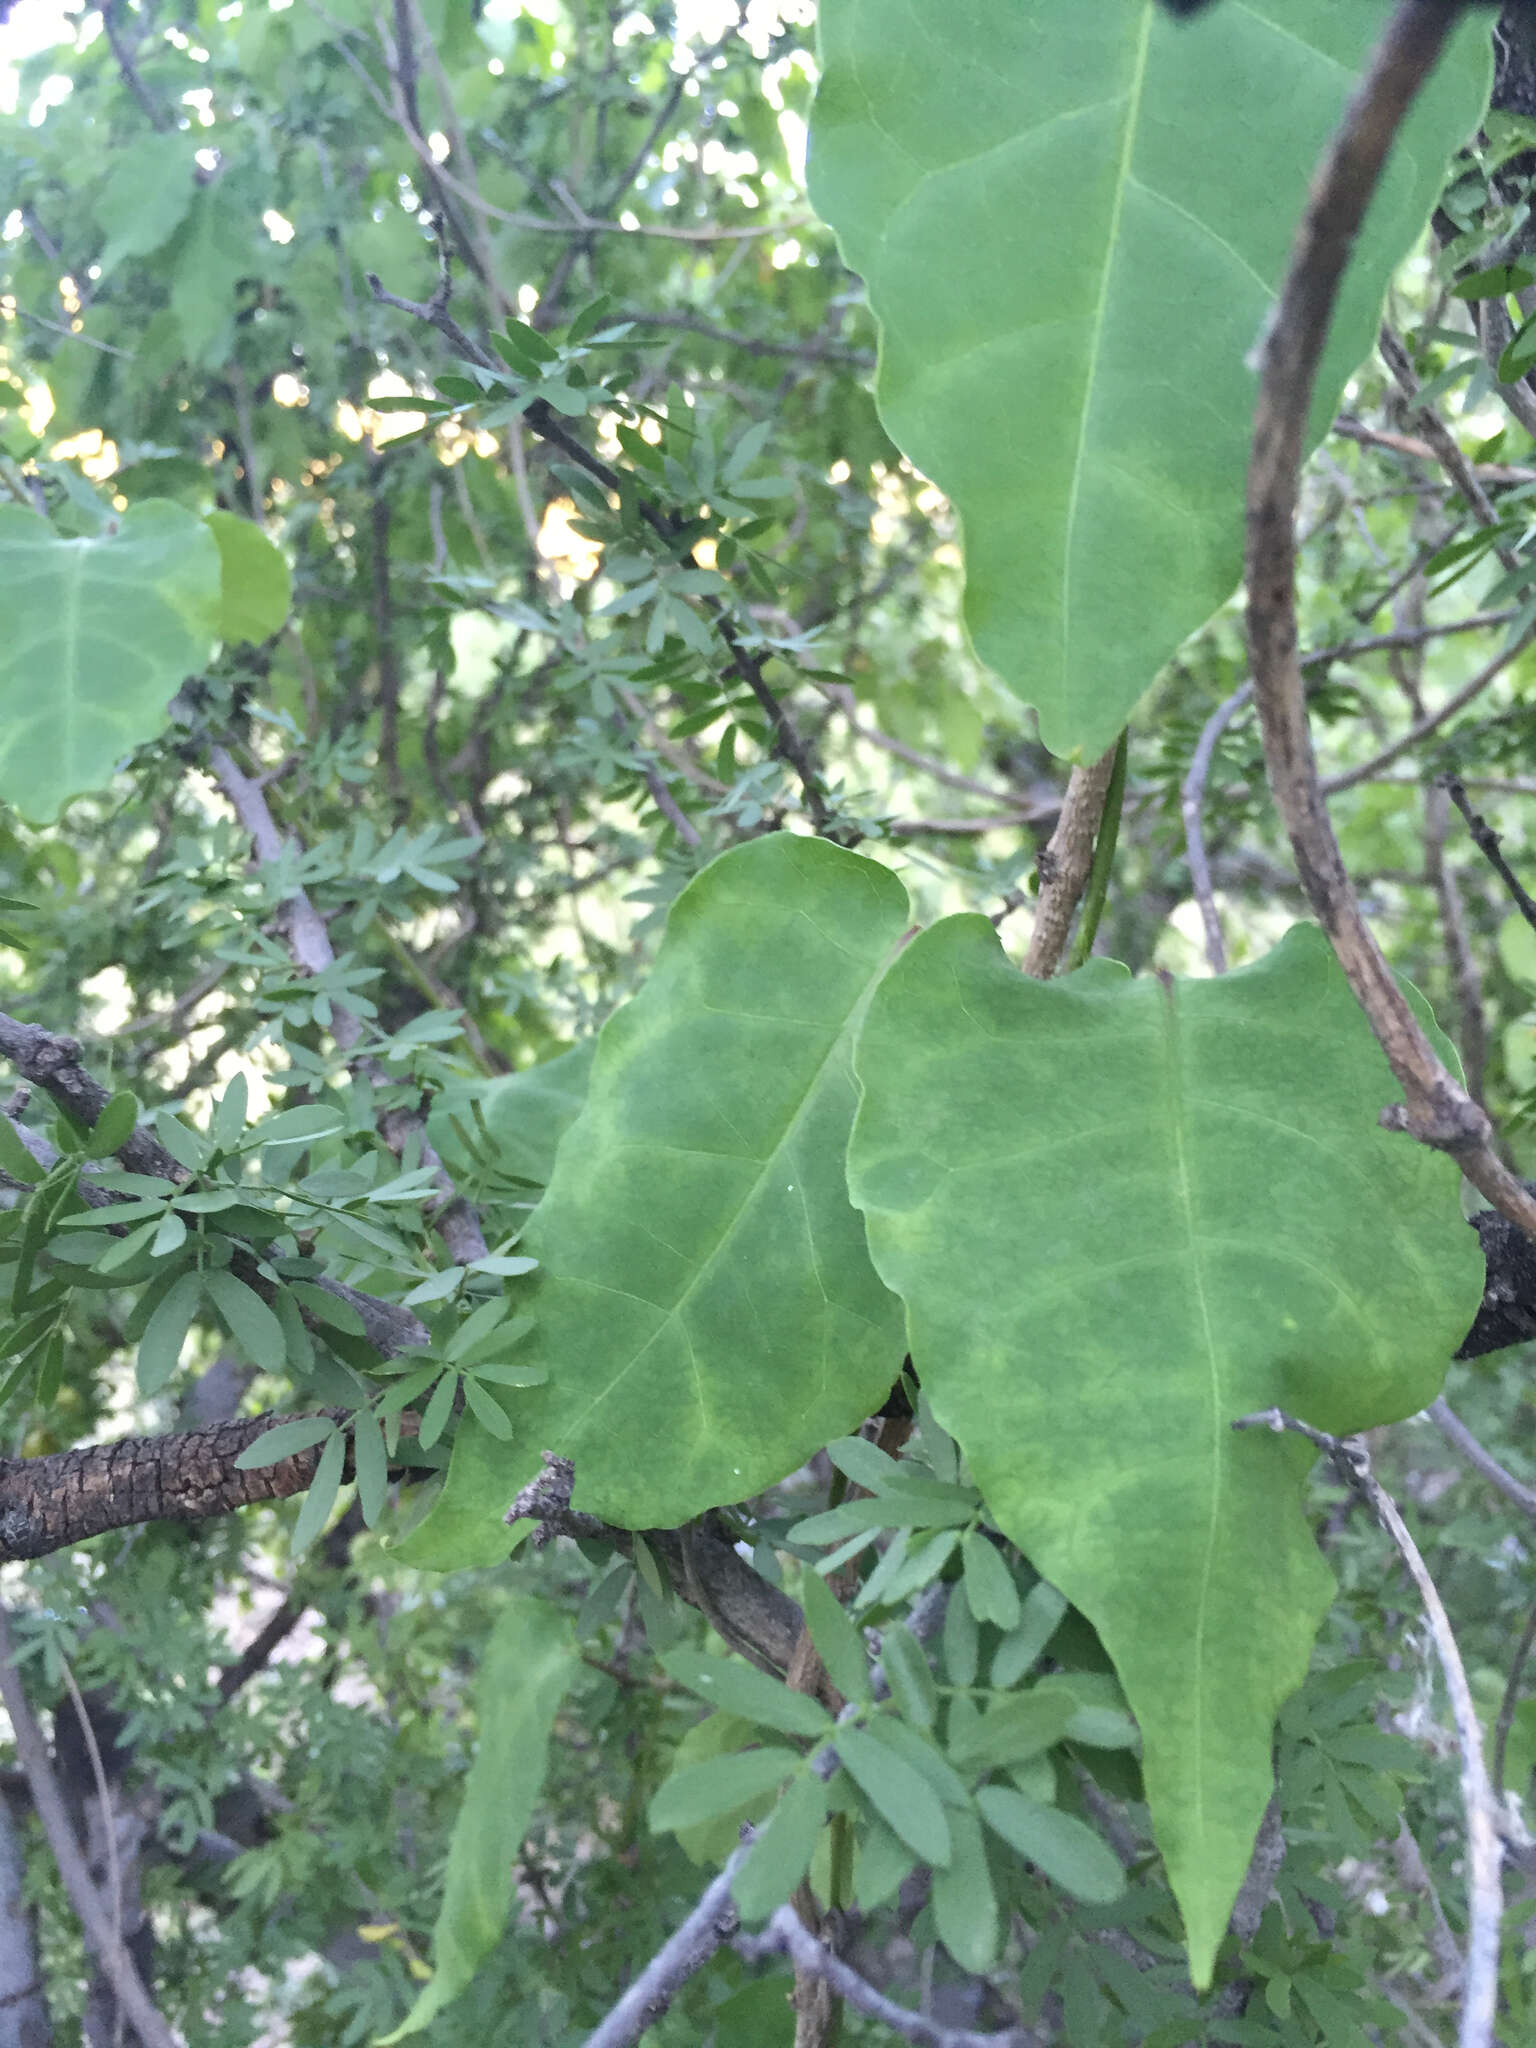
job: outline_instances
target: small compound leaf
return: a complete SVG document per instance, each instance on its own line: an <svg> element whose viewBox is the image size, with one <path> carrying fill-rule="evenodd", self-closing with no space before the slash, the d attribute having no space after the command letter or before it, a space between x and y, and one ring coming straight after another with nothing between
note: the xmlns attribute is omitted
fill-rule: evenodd
<svg viewBox="0 0 1536 2048"><path fill-rule="evenodd" d="M1011 1575L1001 1555L994 1545L979 1531L970 1531L963 1540L962 1549L965 1595L973 1613L979 1623L992 1623L1004 1630L1012 1629L1020 1618L1021 1602Z"/></svg>
<svg viewBox="0 0 1536 2048"><path fill-rule="evenodd" d="M988 1712L951 1736L948 1754L958 1770L974 1775L1021 1762L1063 1740L1079 1706L1074 1696L1066 1690L1038 1688L997 1698Z"/></svg>
<svg viewBox="0 0 1536 2048"><path fill-rule="evenodd" d="M443 1902L433 1935L434 1974L404 2022L380 2043L380 2048L421 2030L469 1985L477 1969L502 1937L511 1903L517 1859L546 1775L551 1730L570 1683L580 1669L568 1617L548 1602L520 1594L511 1596L482 1653L476 1694L479 1737L450 1844Z"/></svg>
<svg viewBox="0 0 1536 2048"><path fill-rule="evenodd" d="M473 1372L460 1377L467 1407L476 1417L489 1434L503 1442L510 1441L514 1435L513 1422L487 1388L478 1383ZM450 1382L454 1376L445 1375Z"/></svg>
<svg viewBox="0 0 1536 2048"><path fill-rule="evenodd" d="M325 1441L314 1475L295 1522L290 1545L291 1556L301 1557L323 1528L334 1506L341 1484L345 1460L346 1438L333 1423L331 1435Z"/></svg>
<svg viewBox="0 0 1536 2048"><path fill-rule="evenodd" d="M117 1152L133 1134L137 1123L139 1104L134 1094L125 1090L113 1095L104 1106L85 1144L85 1157L94 1160L103 1159Z"/></svg>
<svg viewBox="0 0 1536 2048"><path fill-rule="evenodd" d="M963 1970L978 1975L990 1970L995 1959L1000 1919L980 1824L969 1808L949 1814L953 1850L948 1864L934 1871L932 1895L935 1922L941 1940Z"/></svg>
<svg viewBox="0 0 1536 2048"><path fill-rule="evenodd" d="M677 1649L659 1660L669 1676L709 1704L779 1732L815 1738L831 1732L832 1718L817 1700L737 1658L711 1657L693 1649Z"/></svg>
<svg viewBox="0 0 1536 2048"><path fill-rule="evenodd" d="M202 1296L201 1280L196 1272L187 1272L178 1276L160 1300L150 1317L138 1347L137 1360L137 1382L140 1394L147 1398L159 1392L172 1378L179 1364L181 1351L189 1328Z"/></svg>
<svg viewBox="0 0 1536 2048"><path fill-rule="evenodd" d="M263 1468L298 1454L328 1440L336 1429L336 1423L328 1416L311 1416L277 1424L265 1431L239 1453L234 1462L237 1469L246 1470Z"/></svg>
<svg viewBox="0 0 1536 2048"><path fill-rule="evenodd" d="M933 1727L937 1709L937 1691L925 1652L908 1629L899 1622L884 1628L881 1639L881 1661L894 1703L904 1718L915 1726L925 1730Z"/></svg>
<svg viewBox="0 0 1536 2048"><path fill-rule="evenodd" d="M861 1909L871 1912L894 1896L918 1860L902 1839L878 1819L860 1829L854 1876L854 1897Z"/></svg>
<svg viewBox="0 0 1536 2048"><path fill-rule="evenodd" d="M806 1625L832 1683L846 1699L868 1700L871 1696L867 1653L862 1633L819 1573L807 1571L803 1578L801 1596Z"/></svg>
<svg viewBox="0 0 1536 2048"><path fill-rule="evenodd" d="M430 1449L442 1434L452 1414L454 1399L459 1383L459 1376L451 1370L444 1370L422 1412L418 1434L418 1440L424 1448Z"/></svg>
<svg viewBox="0 0 1536 2048"><path fill-rule="evenodd" d="M951 1838L944 1808L930 1784L912 1765L861 1727L839 1727L835 1743L842 1764L876 1814L927 1863L940 1867L950 1860Z"/></svg>
<svg viewBox="0 0 1536 2048"><path fill-rule="evenodd" d="M353 1416L353 1464L360 1508L365 1525L374 1527L383 1511L387 1492L387 1460L381 1427L370 1409L358 1409Z"/></svg>
<svg viewBox="0 0 1536 2048"><path fill-rule="evenodd" d="M227 1270L210 1269L203 1274L203 1289L233 1338L252 1363L265 1372L281 1372L288 1354L283 1328L275 1313L255 1292Z"/></svg>
<svg viewBox="0 0 1536 2048"><path fill-rule="evenodd" d="M1056 1588L1042 1580L1025 1596L1019 1620L994 1651L990 1672L991 1685L998 1690L1008 1690L1030 1671L1050 1641L1067 1610L1068 1603Z"/></svg>
<svg viewBox="0 0 1536 2048"><path fill-rule="evenodd" d="M797 1753L779 1746L767 1746L688 1765L674 1772L654 1794L647 1813L653 1832L674 1831L707 1821L777 1787L802 1765Z"/></svg>
<svg viewBox="0 0 1536 2048"><path fill-rule="evenodd" d="M759 1831L744 1864L732 1879L732 1894L743 1920L753 1924L766 1918L789 1897L809 1869L828 1810L827 1790L821 1779L808 1770L793 1780Z"/></svg>
<svg viewBox="0 0 1536 2048"><path fill-rule="evenodd" d="M1051 1880L1084 1903L1103 1904L1120 1897L1125 1888L1125 1873L1111 1850L1084 1822L1049 1805L1034 1801L1007 1787L983 1786L976 1795L977 1806L988 1826Z"/></svg>

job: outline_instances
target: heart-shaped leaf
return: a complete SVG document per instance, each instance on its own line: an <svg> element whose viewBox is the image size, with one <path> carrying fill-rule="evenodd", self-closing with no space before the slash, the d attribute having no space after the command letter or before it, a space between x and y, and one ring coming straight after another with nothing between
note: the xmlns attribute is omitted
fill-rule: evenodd
<svg viewBox="0 0 1536 2048"><path fill-rule="evenodd" d="M0 645L0 798L37 823L51 822L67 798L106 784L119 760L161 730L169 701L187 677L204 666L217 639L221 581L219 549L209 529L192 514L169 502L148 499L124 512L115 529L95 537L62 539L38 516L13 505L0 507L0 587L6 591L7 628Z"/></svg>
<svg viewBox="0 0 1536 2048"><path fill-rule="evenodd" d="M865 283L883 331L876 398L891 437L953 499L965 526L967 624L979 653L1039 715L1042 739L1057 754L1100 754L1179 643L1231 594L1241 572L1243 487L1255 394L1249 359L1281 279L1314 167L1383 21L1380 9L1325 0L1250 0L1177 25L1151 0L911 0L897 11L856 0L823 0L817 17L822 73L810 135L809 195ZM1316 429L1329 418L1345 378L1368 352L1388 275L1422 231L1451 153L1475 128L1488 93L1488 29L1467 22L1407 122L1353 258L1319 383Z"/></svg>
<svg viewBox="0 0 1536 2048"><path fill-rule="evenodd" d="M907 1300L912 1355L936 1417L962 1444L996 1521L1100 1632L1140 1725L1153 1823L1185 1918L1195 1981L1205 1984L1271 1788L1271 1729L1278 1705L1300 1682L1333 1587L1299 1503L1310 1446L1230 1425L1273 1403L1334 1433L1411 1414L1432 1398L1481 1298L1482 1258L1461 1214L1454 1164L1377 1127L1378 1108L1394 1094L1390 1072L1320 933L1298 926L1264 962L1220 980L1176 984L1097 962L1063 981L1034 983L1011 967L986 919L946 919L908 948L874 997L856 1056L864 1092L851 1146L851 1184L881 1276Z"/></svg>
<svg viewBox="0 0 1536 2048"><path fill-rule="evenodd" d="M877 1280L845 1182L845 1152L855 1101L850 1044L869 997L909 922L906 893L887 869L822 841L774 833L722 855L678 897L650 980L602 1031L584 1107L561 1141L548 1191L519 1244L541 1267L522 1299L536 1320L518 1358L549 1370L548 1383L506 1396L521 1448L495 1514L546 1446L576 1460L577 1504L625 1527L674 1527L709 1506L755 1494L871 1412L901 1369L901 1307Z"/></svg>

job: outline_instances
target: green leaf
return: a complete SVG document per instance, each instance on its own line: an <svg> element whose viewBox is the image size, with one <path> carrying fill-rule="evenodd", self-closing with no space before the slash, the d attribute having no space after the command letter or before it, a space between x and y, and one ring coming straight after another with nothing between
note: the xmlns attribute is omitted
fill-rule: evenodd
<svg viewBox="0 0 1536 2048"><path fill-rule="evenodd" d="M253 1290L227 1270L209 1269L203 1275L203 1289L236 1343L252 1363L265 1372L281 1372L286 1360L287 1348L282 1326L273 1310Z"/></svg>
<svg viewBox="0 0 1536 2048"><path fill-rule="evenodd" d="M464 1374L460 1379L467 1407L491 1435L503 1441L510 1441L515 1433L511 1420L486 1387L482 1386L472 1374ZM445 1375L450 1382L454 1376Z"/></svg>
<svg viewBox="0 0 1536 2048"><path fill-rule="evenodd" d="M937 1794L926 1780L912 1765L861 1727L848 1726L837 1729L836 1748L843 1766L878 1815L926 1862L940 1867L949 1861L952 1846L949 1825Z"/></svg>
<svg viewBox="0 0 1536 2048"><path fill-rule="evenodd" d="M1008 964L986 919L950 918L909 946L874 1000L857 1057L864 1093L849 1160L878 1267L907 1300L912 1353L935 1416L963 1446L995 1520L1100 1633L1142 1730L1152 1822L1184 1912L1196 1982L1205 1983L1271 1789L1271 1729L1278 1704L1300 1683L1332 1586L1299 1503L1311 1447L1230 1427L1235 1418L1276 1403L1340 1434L1416 1412L1432 1398L1482 1296L1482 1258L1462 1219L1454 1164L1378 1128L1378 1108L1396 1093L1388 1068L1320 933L1299 926L1260 964L1212 982L1135 981L1108 962L1052 983L1031 982Z"/></svg>
<svg viewBox="0 0 1536 2048"><path fill-rule="evenodd" d="M459 1375L450 1370L445 1370L439 1379L422 1413L417 1438L424 1448L429 1448L438 1441L451 1416L455 1394L460 1383Z"/></svg>
<svg viewBox="0 0 1536 2048"><path fill-rule="evenodd" d="M899 1307L876 1280L846 1188L844 1154L855 1100L849 1052L856 1023L909 918L905 894L888 870L822 841L776 832L735 848L698 875L673 905L655 966L643 990L603 1028L585 1106L561 1142L552 1181L519 1247L542 1263L523 1299L537 1319L523 1362L551 1366L549 1383L517 1397L520 1441L575 1458L578 1505L626 1527L676 1526L710 1506L746 1497L791 1471L816 1447L856 1425L882 1398L899 1368L904 1343Z"/></svg>
<svg viewBox="0 0 1536 2048"><path fill-rule="evenodd" d="M156 1110L154 1121L156 1133L161 1143L177 1162L191 1173L198 1173L206 1166L211 1153L211 1147L207 1139L167 1110Z"/></svg>
<svg viewBox="0 0 1536 2048"><path fill-rule="evenodd" d="M894 1832L878 1820L860 1830L854 1878L854 1893L857 1903L866 1912L872 1911L894 1895L917 1861L910 1849Z"/></svg>
<svg viewBox="0 0 1536 2048"><path fill-rule="evenodd" d="M1082 1821L1051 1806L1038 1803L1007 1787L983 1786L976 1795L976 1804L988 1826L1051 1880L1085 1903L1108 1903L1123 1894L1126 1880L1121 1866L1108 1846Z"/></svg>
<svg viewBox="0 0 1536 2048"><path fill-rule="evenodd" d="M369 1409L358 1409L353 1416L353 1462L359 1502L365 1525L374 1527L383 1511L387 1488L387 1459L381 1428L374 1414Z"/></svg>
<svg viewBox="0 0 1536 2048"><path fill-rule="evenodd" d="M325 1441L314 1475L295 1522L289 1551L294 1558L301 1557L322 1530L333 1508L340 1489L344 1468L346 1440L342 1432L333 1426L332 1434Z"/></svg>
<svg viewBox="0 0 1536 2048"><path fill-rule="evenodd" d="M237 1072L227 1085L215 1108L210 1133L216 1150L227 1151L234 1149L244 1131L248 1112L249 1095L247 1079L243 1072ZM218 514L220 518L233 516Z"/></svg>
<svg viewBox="0 0 1536 2048"><path fill-rule="evenodd" d="M963 1539L962 1550L964 1585L967 1600L978 1622L994 1624L1005 1631L1014 1627L1021 1616L1021 1603L1014 1582L1001 1555L991 1542L978 1531L972 1531Z"/></svg>
<svg viewBox="0 0 1536 2048"><path fill-rule="evenodd" d="M756 1836L747 1858L732 1880L732 1895L744 1922L761 1922L788 1898L809 1869L828 1810L827 1787L809 1770L792 1781Z"/></svg>
<svg viewBox="0 0 1536 2048"><path fill-rule="evenodd" d="M674 1831L704 1822L776 1787L799 1768L801 1760L795 1752L779 1746L766 1746L686 1766L667 1779L652 1798L647 1812L653 1832Z"/></svg>
<svg viewBox="0 0 1536 2048"><path fill-rule="evenodd" d="M309 1144L340 1129L342 1120L336 1110L319 1103L281 1112L251 1127L245 1134L241 1149L267 1149Z"/></svg>
<svg viewBox="0 0 1536 2048"><path fill-rule="evenodd" d="M42 1178L44 1170L26 1149L9 1115L0 1115L0 1167L16 1181L24 1186L37 1184Z"/></svg>
<svg viewBox="0 0 1536 2048"><path fill-rule="evenodd" d="M129 507L111 528L92 538L60 539L41 518L14 505L0 505L0 586L7 591L7 630L0 644L0 797L35 823L49 823L70 796L106 785L118 761L162 729L168 703L186 677L206 665L215 640L219 584L218 552L212 537L194 515L168 502L148 500Z"/></svg>
<svg viewBox="0 0 1536 2048"><path fill-rule="evenodd" d="M360 1337L365 1335L366 1327L360 1314L349 1302L326 1289L308 1282L297 1281L292 1284L291 1292L300 1305L316 1320L347 1335Z"/></svg>
<svg viewBox="0 0 1536 2048"><path fill-rule="evenodd" d="M450 1844L444 1896L433 1937L434 1974L403 2023L380 2042L380 2048L421 2030L469 1985L477 1969L501 1939L512 1900L516 1863L546 1775L550 1736L565 1693L581 1667L575 1651L569 1618L548 1602L519 1594L511 1595L481 1655L476 1697L479 1739Z"/></svg>
<svg viewBox="0 0 1536 2048"><path fill-rule="evenodd" d="M125 1237L112 1241L94 1262L93 1270L102 1274L112 1274L126 1269L149 1247L161 1228L160 1221L151 1220L129 1231Z"/></svg>
<svg viewBox="0 0 1536 2048"><path fill-rule="evenodd" d="M278 1424L265 1431L239 1453L234 1462L237 1469L246 1470L263 1468L300 1453L330 1439L336 1431L336 1424L330 1417L313 1415Z"/></svg>
<svg viewBox="0 0 1536 2048"><path fill-rule="evenodd" d="M232 513L214 510L203 516L218 546L221 568L219 634L227 645L263 642L281 629L288 615L292 595L290 570L281 551L255 523Z"/></svg>
<svg viewBox="0 0 1536 2048"><path fill-rule="evenodd" d="M104 1106L85 1144L84 1151L88 1159L101 1160L117 1152L132 1135L136 1126L139 1104L135 1094L125 1090L114 1094Z"/></svg>
<svg viewBox="0 0 1536 2048"><path fill-rule="evenodd" d="M958 1770L973 1775L1026 1760L1053 1746L1065 1736L1078 1706L1074 1697L1065 1691L1046 1691L1038 1687L1026 1692L996 1699L988 1712L951 1736L948 1753Z"/></svg>
<svg viewBox="0 0 1536 2048"><path fill-rule="evenodd" d="M186 1272L177 1277L151 1314L138 1347L137 1358L137 1383L140 1394L147 1398L160 1391L175 1374L187 1332L202 1295L201 1277L195 1272Z"/></svg>
<svg viewBox="0 0 1536 2048"><path fill-rule="evenodd" d="M924 1651L907 1628L899 1622L884 1628L881 1639L881 1661L894 1703L905 1719L922 1729L932 1728L936 1717L937 1691Z"/></svg>
<svg viewBox="0 0 1536 2048"><path fill-rule="evenodd" d="M441 1097L426 1121L426 1132L452 1174L464 1174L470 1155L455 1131L455 1116L469 1128L469 1121L456 1106L474 1099L485 1119L486 1140L501 1172L544 1188L555 1168L555 1148L584 1105L598 1040L588 1038L568 1052L516 1073L506 1073L462 1093L454 1090Z"/></svg>
<svg viewBox="0 0 1536 2048"><path fill-rule="evenodd" d="M802 1578L801 1597L805 1622L832 1683L846 1699L868 1700L872 1697L867 1652L862 1634L819 1572L807 1571Z"/></svg>
<svg viewBox="0 0 1536 2048"><path fill-rule="evenodd" d="M1243 497L1255 386L1248 358L1273 305L1315 166L1380 29L1377 10L1316 0L1219 7L1192 29L1146 1L912 0L896 18L859 0L823 0L817 14L821 70L809 150L809 196L866 286L882 332L876 395L884 425L902 451L954 501L965 531L967 624L980 656L1040 714L1041 737L1054 753L1100 755L1178 644L1230 595L1242 571ZM1312 416L1314 439L1330 420L1345 379L1369 352L1389 274L1420 236L1452 153L1476 127L1489 93L1487 29L1470 21L1455 36L1405 124L1345 276Z"/></svg>
<svg viewBox="0 0 1536 2048"><path fill-rule="evenodd" d="M1055 1587L1042 1579L1024 1598L1019 1619L994 1652L990 1672L991 1685L1000 1690L1008 1690L1031 1670L1051 1639L1067 1610L1068 1603Z"/></svg>
<svg viewBox="0 0 1536 2048"><path fill-rule="evenodd" d="M832 1729L832 1718L814 1697L790 1689L781 1681L739 1659L710 1656L691 1649L677 1649L659 1660L668 1675L711 1705L777 1731L814 1738L825 1735Z"/></svg>
<svg viewBox="0 0 1536 2048"><path fill-rule="evenodd" d="M161 248L181 225L197 191L192 135L174 129L143 135L131 143L113 150L102 190L95 207L96 218L108 237L99 259L103 278L126 258L146 256Z"/></svg>
<svg viewBox="0 0 1536 2048"><path fill-rule="evenodd" d="M942 1640L945 1671L951 1684L957 1687L968 1687L975 1684L979 1668L979 1649L978 1626L968 1601L955 1594L949 1598L945 1611Z"/></svg>
<svg viewBox="0 0 1536 2048"><path fill-rule="evenodd" d="M471 1569L498 1564L508 1556L514 1542L503 1517L517 1486L507 1484L508 1455L504 1444L484 1430L471 1413L462 1416L455 1434L448 1471L440 1493L420 1522L400 1539L384 1539L391 1556L410 1566L437 1571Z"/></svg>
<svg viewBox="0 0 1536 2048"><path fill-rule="evenodd" d="M937 1932L952 1956L964 1971L980 1974L990 1970L996 1957L999 1916L980 1825L974 1813L966 1809L949 1814L953 1850L948 1864L934 1871L932 1901Z"/></svg>

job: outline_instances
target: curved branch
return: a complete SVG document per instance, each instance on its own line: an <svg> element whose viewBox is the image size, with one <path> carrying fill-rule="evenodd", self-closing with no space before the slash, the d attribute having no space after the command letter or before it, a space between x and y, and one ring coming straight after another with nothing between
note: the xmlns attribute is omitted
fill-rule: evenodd
<svg viewBox="0 0 1536 2048"><path fill-rule="evenodd" d="M1330 822L1313 754L1297 647L1295 600L1295 512L1309 404L1339 282L1399 126L1440 53L1459 11L1427 0L1401 0L1314 182L1298 241L1264 347L1248 498L1248 624L1255 683L1270 779L1308 896L1406 1097L1382 1112L1382 1121L1454 1156L1467 1176L1503 1214L1536 1237L1536 1200L1497 1157L1487 1117L1440 1061L1360 913Z"/></svg>

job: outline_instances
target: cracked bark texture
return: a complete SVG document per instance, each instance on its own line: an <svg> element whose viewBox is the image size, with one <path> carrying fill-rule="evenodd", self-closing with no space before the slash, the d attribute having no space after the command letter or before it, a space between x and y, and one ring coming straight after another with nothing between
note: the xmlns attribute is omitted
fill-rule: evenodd
<svg viewBox="0 0 1536 2048"><path fill-rule="evenodd" d="M236 1469L235 1460L244 1449L288 1416L266 1415L158 1437L128 1437L106 1445L83 1445L33 1459L0 1459L0 1563L37 1558L111 1530L157 1520L193 1521L297 1494L310 1485L320 1454L318 1447L253 1471ZM314 1410L342 1422L346 1410Z"/></svg>

